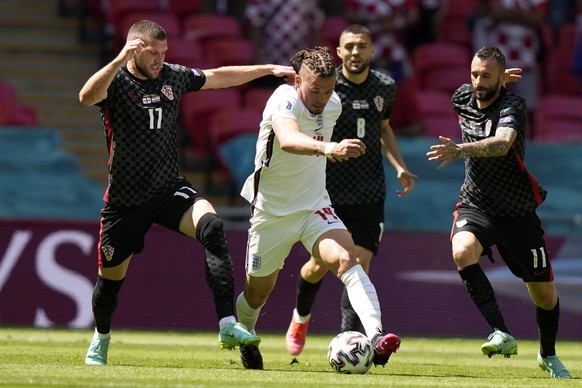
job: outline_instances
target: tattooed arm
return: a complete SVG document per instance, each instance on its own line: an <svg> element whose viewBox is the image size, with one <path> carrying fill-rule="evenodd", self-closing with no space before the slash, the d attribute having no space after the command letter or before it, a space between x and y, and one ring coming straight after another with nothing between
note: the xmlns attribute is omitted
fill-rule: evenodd
<svg viewBox="0 0 582 388"><path fill-rule="evenodd" d="M450 139L439 135L439 139L444 143L442 144L434 145L430 147L431 151L426 154L429 161L442 161L438 168L442 168L458 158L465 157L496 157L506 155L517 135L516 129L508 127L499 127L496 131L496 135L479 141L457 144Z"/></svg>

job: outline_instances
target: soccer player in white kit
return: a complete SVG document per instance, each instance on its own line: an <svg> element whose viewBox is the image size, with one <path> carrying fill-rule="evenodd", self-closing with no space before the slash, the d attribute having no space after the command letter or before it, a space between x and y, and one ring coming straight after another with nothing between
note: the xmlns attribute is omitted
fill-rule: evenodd
<svg viewBox="0 0 582 388"><path fill-rule="evenodd" d="M293 86L283 85L276 89L268 101L263 114L256 150L255 170L245 183L240 194L252 205L246 262L246 276L244 289L237 299L236 307L239 320L253 333L262 307L273 289L284 262L294 244L299 240L315 259L323 263L344 283L351 301L375 350L375 360L389 357L400 345L399 337L383 332L380 307L375 289L368 276L355 259L355 248L351 236L332 208L325 184L326 157L339 162L362 155L365 151L365 144L359 139L345 139L338 143L330 142L333 128L342 108L339 96L334 92L336 72L332 56L328 48L317 47L298 52L291 61L297 73ZM263 369L262 357L257 345L240 346L242 364L248 369Z"/></svg>

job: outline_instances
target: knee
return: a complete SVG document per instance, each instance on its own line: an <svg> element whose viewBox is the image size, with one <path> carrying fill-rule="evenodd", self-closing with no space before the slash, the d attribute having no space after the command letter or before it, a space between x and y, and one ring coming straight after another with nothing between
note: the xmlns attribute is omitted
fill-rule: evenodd
<svg viewBox="0 0 582 388"><path fill-rule="evenodd" d="M216 214L212 213L207 213L201 217L196 227L196 236L199 241L205 246L212 243L217 239L221 240L224 236L224 229L223 222Z"/></svg>
<svg viewBox="0 0 582 388"><path fill-rule="evenodd" d="M535 305L545 310L551 310L555 307L558 302L558 296L555 288L553 284L536 287L531 287L532 283L529 283L530 293L532 299ZM541 285L545 283L537 283Z"/></svg>
<svg viewBox="0 0 582 388"><path fill-rule="evenodd" d="M339 278L346 272L352 268L356 265L359 265L357 261L354 256L350 255L347 251L343 251L338 257L338 264L336 276Z"/></svg>
<svg viewBox="0 0 582 388"><path fill-rule="evenodd" d="M475 264L478 262L479 257L475 250L472 246L465 244L453 244L452 254L453 258L458 270L460 270L470 265Z"/></svg>
<svg viewBox="0 0 582 388"><path fill-rule="evenodd" d="M321 262L316 261L313 257L301 268L301 277L311 283L315 283L322 279L327 271L327 267Z"/></svg>

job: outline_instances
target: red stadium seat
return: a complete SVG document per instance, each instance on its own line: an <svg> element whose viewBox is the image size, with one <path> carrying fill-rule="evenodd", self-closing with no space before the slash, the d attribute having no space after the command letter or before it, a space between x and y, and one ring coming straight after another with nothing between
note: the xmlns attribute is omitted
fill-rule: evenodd
<svg viewBox="0 0 582 388"><path fill-rule="evenodd" d="M243 107L254 110L262 114L268 100L274 91L274 89L268 88L250 88L243 93L242 101Z"/></svg>
<svg viewBox="0 0 582 388"><path fill-rule="evenodd" d="M174 39L168 42L168 50L166 54L165 61L171 63L178 64L194 68L206 69L215 67L214 63L207 57L209 56L203 54L203 50L200 44L195 41L180 39Z"/></svg>
<svg viewBox="0 0 582 388"><path fill-rule="evenodd" d="M340 15L336 15L332 16L327 16L324 20L321 31L322 31L322 41L323 45L329 47L333 55L335 63L338 67L342 60L337 56L336 49L339 44L339 38L341 33L349 24L348 20L344 17Z"/></svg>
<svg viewBox="0 0 582 388"><path fill-rule="evenodd" d="M578 38L578 28L576 24L572 22L573 23L567 23L563 25L559 28L558 39L558 44L560 47L567 48L574 50L576 46Z"/></svg>
<svg viewBox="0 0 582 388"><path fill-rule="evenodd" d="M422 86L424 90L437 90L445 92L450 96L454 93L454 91L462 85L462 84L471 83L470 74L466 67L464 69L456 68L441 68L438 67L426 70L423 75L423 84Z"/></svg>
<svg viewBox="0 0 582 388"><path fill-rule="evenodd" d="M537 141L549 143L550 142L575 143L582 143L582 122L577 120L577 122L568 120L562 121L558 120L553 121L549 126L547 126L543 132L535 137Z"/></svg>
<svg viewBox="0 0 582 388"><path fill-rule="evenodd" d="M442 42L434 42L436 43L421 44L415 48L412 55L413 75L417 88L422 89L426 87L427 78L431 77L431 73L435 71L446 70L457 70L458 72L468 74L468 70L471 60L471 53L469 49L462 45L458 44Z"/></svg>
<svg viewBox="0 0 582 388"><path fill-rule="evenodd" d="M33 107L19 103L16 94L14 87L10 84L4 82L0 82L0 125L32 126L38 125L38 119L36 111Z"/></svg>
<svg viewBox="0 0 582 388"><path fill-rule="evenodd" d="M232 108L226 108L213 114L210 119L210 137L213 150L215 150L222 145L238 135L250 133L259 133L259 125L262 119L262 115L255 110L242 107L234 107Z"/></svg>
<svg viewBox="0 0 582 388"><path fill-rule="evenodd" d="M556 95L546 95L539 100L535 111L535 128L534 139L541 141L582 141L582 96Z"/></svg>
<svg viewBox="0 0 582 388"><path fill-rule="evenodd" d="M547 75L546 79L545 88L548 94L563 94L582 95L581 81L574 72L573 68L574 52L574 47L569 49L560 47L554 49L548 50L546 60L545 70Z"/></svg>
<svg viewBox="0 0 582 388"><path fill-rule="evenodd" d="M196 14L202 12L203 4L204 0L168 0L168 8L169 12L173 14L182 20L185 17L192 14Z"/></svg>
<svg viewBox="0 0 582 388"><path fill-rule="evenodd" d="M148 19L158 23L165 31L170 41L181 36L181 25L179 19L174 15L157 11L134 11L126 14L121 18L119 24L115 25L113 39L115 51L121 50L126 40L126 35L129 29L135 22Z"/></svg>
<svg viewBox="0 0 582 388"><path fill-rule="evenodd" d="M182 33L179 19L174 14L154 11L137 11L126 14L123 18L121 24L121 31L126 34L132 24L141 20L151 20L159 24L165 31L169 39L175 39L180 37Z"/></svg>
<svg viewBox="0 0 582 388"><path fill-rule="evenodd" d="M222 111L226 109L237 108L241 106L241 96L239 90L235 88L228 88L224 89L209 89L184 95L181 101L181 123L180 127L184 129L189 136L191 149L201 157L209 157L211 154L210 129L210 119L214 113Z"/></svg>
<svg viewBox="0 0 582 388"><path fill-rule="evenodd" d="M437 34L437 41L460 44L472 51L472 35L468 24L471 18L479 6L480 0L449 0L447 9L441 22L438 27Z"/></svg>
<svg viewBox="0 0 582 388"><path fill-rule="evenodd" d="M462 45L468 49L472 49L472 41L473 37L466 20L446 19L446 18L438 25L437 37L437 41Z"/></svg>
<svg viewBox="0 0 582 388"><path fill-rule="evenodd" d="M106 22L114 28L118 28L122 22L123 17L128 13L140 11L161 11L159 0L105 0L105 6L104 6L106 17ZM112 33L119 35L123 34L127 31L115 31Z"/></svg>
<svg viewBox="0 0 582 388"><path fill-rule="evenodd" d="M481 0L448 0L448 7L445 14L445 18L454 19L463 19L467 21L473 16L481 2Z"/></svg>
<svg viewBox="0 0 582 388"><path fill-rule="evenodd" d="M458 122L458 117L451 104L451 94L440 90L425 90L417 92L417 98L420 111L419 113L426 127L427 135L433 137L444 136L457 139L461 138L461 131Z"/></svg>
<svg viewBox="0 0 582 388"><path fill-rule="evenodd" d="M241 27L238 20L234 17L229 15L205 14L193 14L185 17L182 21L183 37L189 40L196 40L202 43L206 40L221 37L241 37Z"/></svg>
<svg viewBox="0 0 582 388"><path fill-rule="evenodd" d="M261 120L261 114L255 110L243 108L229 108L220 111L212 115L210 122L211 144L214 158L218 161L220 170L228 177L230 184L229 202L233 203L245 180L253 172L254 166L255 146Z"/></svg>
<svg viewBox="0 0 582 388"><path fill-rule="evenodd" d="M220 38L206 40L203 45L211 60L217 66L242 65L249 65L255 63L255 57L256 59L254 44L248 39L237 37L222 37Z"/></svg>
<svg viewBox="0 0 582 388"><path fill-rule="evenodd" d="M461 139L461 130L458 121L458 119L447 116L432 116L424 119L424 123L426 128L427 136L438 138L438 136L443 136L455 140Z"/></svg>

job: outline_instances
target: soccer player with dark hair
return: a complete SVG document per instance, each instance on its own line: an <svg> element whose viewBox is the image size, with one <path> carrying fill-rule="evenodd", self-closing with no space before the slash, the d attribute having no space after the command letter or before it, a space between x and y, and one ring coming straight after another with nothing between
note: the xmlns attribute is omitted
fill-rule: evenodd
<svg viewBox="0 0 582 388"><path fill-rule="evenodd" d="M371 259L377 252L383 233L386 187L383 160L383 153L392 165L403 188L397 195L404 198L413 188L416 176L409 171L400 153L395 136L389 122L392 107L396 93L396 84L391 77L369 67L374 50L369 29L360 25L350 25L340 35L337 53L343 63L337 70L336 92L342 101L343 110L334 128L332 141L338 142L346 138L357 138L366 144L366 153L360 157L341 163L328 162L326 170L326 186L335 212L349 230L355 243L356 258L367 274L370 270ZM303 266L298 277L296 307L286 337L287 350L293 356L299 355L304 346L313 303L328 268L312 256ZM362 326L344 287L341 300L341 331L360 331Z"/></svg>
<svg viewBox="0 0 582 388"><path fill-rule="evenodd" d="M80 102L85 106L97 105L100 109L109 155L109 178L104 197L105 205L101 212L100 239L98 246L98 275L92 298L92 307L96 326L94 335L85 359L86 364L99 365L106 364L111 334L111 320L117 306L118 296L132 257L143 250L145 234L154 223L189 237L198 239L205 249L205 273L207 282L212 291L220 328L219 345L226 348L259 343L261 339L250 332L234 318L234 289L233 266L225 238L222 221L211 204L181 175L177 155L177 132L176 121L181 98L185 93L240 85L266 75L292 77L296 74L290 66L267 65L222 67L208 70L193 69L164 62L168 46L166 33L159 24L144 19L132 25L128 31L126 44L115 58L89 78L79 93Z"/></svg>
<svg viewBox="0 0 582 388"><path fill-rule="evenodd" d="M471 84L464 84L453 93L452 104L458 115L462 134L462 143L457 144L447 137L439 137L442 144L433 145L427 153L428 161L440 161L439 169L460 158L464 159L466 173L455 212L451 235L452 255L464 285L471 298L493 331L481 348L483 354L489 356L500 354L507 358L517 354L517 344L505 322L491 285L479 262L481 256L487 256L493 262L491 246L495 245L505 263L513 274L524 281L535 306L535 316L539 331L540 346L537 361L540 367L554 378L571 378L570 374L556 354L555 344L559 325L560 308L550 258L544 237L544 231L535 210L544 202L547 193L529 172L524 163L526 144L526 104L523 98L508 91L504 86L506 80L504 55L497 47L485 46L475 53L471 63Z"/></svg>
<svg viewBox="0 0 582 388"><path fill-rule="evenodd" d="M247 246L246 268L247 274L244 289L237 299L237 317L253 333L261 311L275 285L279 273L294 244L300 241L309 253L343 282L351 299L359 301L354 307L362 322L366 335L374 346L376 360L386 359L400 343L398 337L384 332L382 327L380 304L374 287L361 265L357 263L354 243L344 224L335 213L325 186L326 157L340 161L361 157L366 151L366 145L359 139L345 139L339 142L332 142L332 130L342 110L341 100L334 90L336 83L336 71L331 53L327 48L317 47L298 52L291 61L297 71L294 86L284 85L278 87L269 99L264 110L257 142L254 173L249 176L240 194L251 204L250 228ZM263 359L256 345L240 346L242 364L249 369L263 369Z"/></svg>

